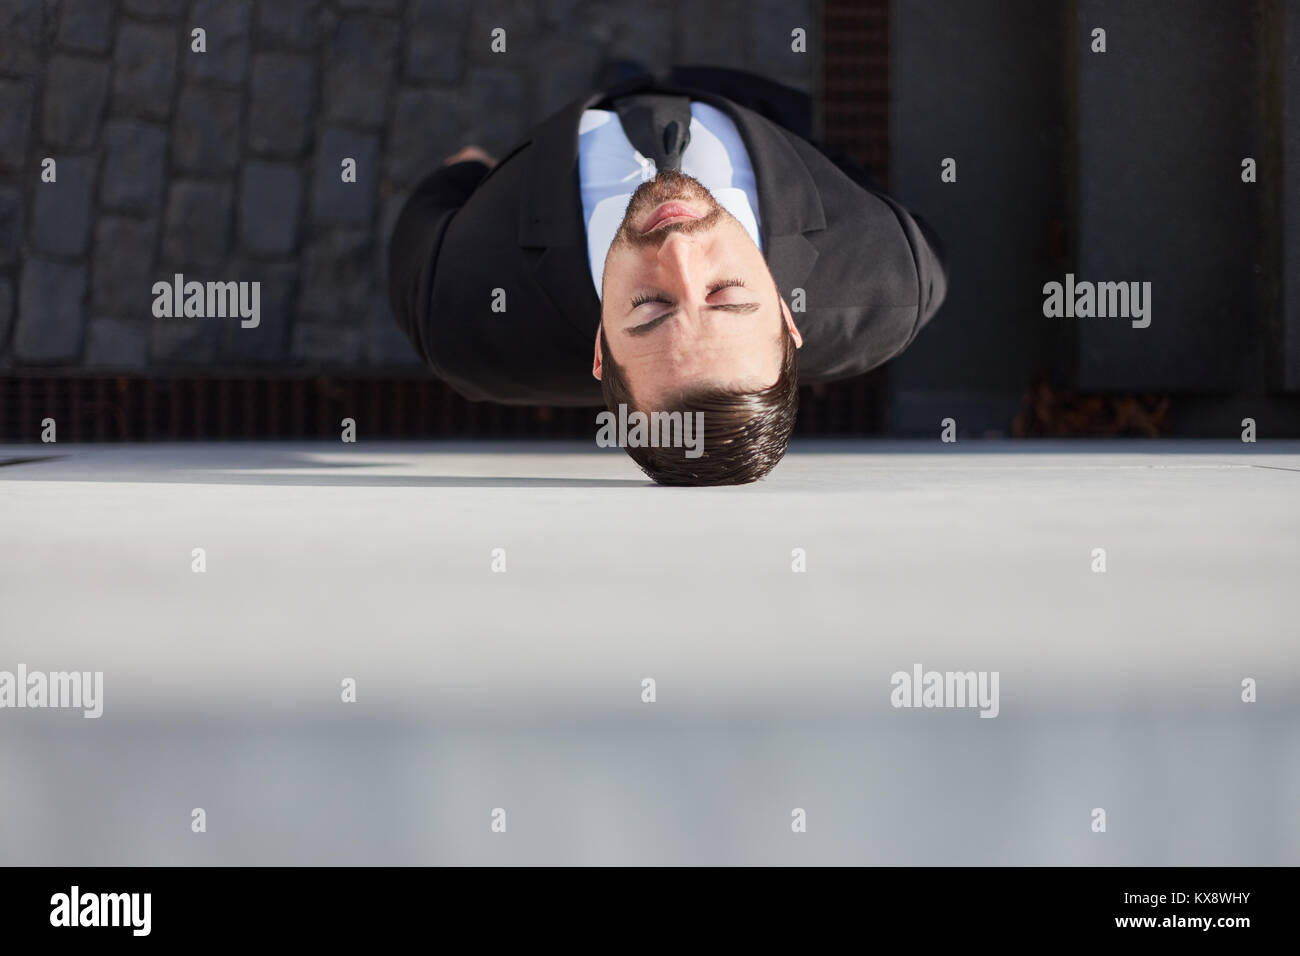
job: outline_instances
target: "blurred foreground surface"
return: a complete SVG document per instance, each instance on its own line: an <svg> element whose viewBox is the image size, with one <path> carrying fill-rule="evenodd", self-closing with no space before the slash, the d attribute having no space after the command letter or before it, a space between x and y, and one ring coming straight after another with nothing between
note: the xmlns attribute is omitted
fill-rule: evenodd
<svg viewBox="0 0 1300 956"><path fill-rule="evenodd" d="M34 864L847 864L1300 864L1300 625L1300 443L932 442L799 443L766 482L736 489L662 489L646 483L623 453L582 444L297 444L4 446L0 466L0 669L103 671L104 715L95 721L68 710L0 710L0 862ZM913 668L1000 672L1000 714L890 707L890 675ZM1258 703L1241 703L1241 680L1258 681ZM190 832L192 808L205 808L207 833ZM807 811L807 833L790 832L794 807ZM342 679L356 679L357 702L340 702ZM1095 807L1106 808L1107 833L1090 832ZM1107 573L1092 573L1093 548L1106 548ZM507 810L507 833L489 830L496 807ZM657 681L657 702L640 700L645 677ZM791 573L794 548L805 550L807 573ZM505 549L506 574L490 571L495 548ZM192 549L202 547L208 570L192 573Z"/></svg>

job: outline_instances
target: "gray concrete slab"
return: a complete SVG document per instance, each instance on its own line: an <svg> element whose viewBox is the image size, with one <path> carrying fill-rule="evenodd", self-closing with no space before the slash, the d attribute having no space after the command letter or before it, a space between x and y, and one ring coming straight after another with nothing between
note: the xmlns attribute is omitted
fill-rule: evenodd
<svg viewBox="0 0 1300 956"><path fill-rule="evenodd" d="M68 710L0 709L0 861L12 863L585 863L1300 864L1300 660L1295 595L1300 576L1300 443L799 443L767 481L741 488L669 489L648 485L621 452L576 444L359 444L7 445L0 453L0 669L103 671L103 717ZM891 674L923 669L999 672L999 712L891 707ZM490 832L492 809L507 810L507 833ZM791 833L792 809L807 810L807 833ZM1242 679L1257 680L1258 702L1241 702ZM207 811L207 833L190 832L194 807ZM357 702L341 702L342 679L356 679ZM1107 832L1090 830L1096 807L1107 810ZM506 573L491 571L494 548L505 548ZM807 572L791 571L794 548L805 549ZM641 701L645 677L656 679L656 702ZM192 549L202 547L208 570L192 572ZM1091 571L1097 547L1106 548L1107 572Z"/></svg>

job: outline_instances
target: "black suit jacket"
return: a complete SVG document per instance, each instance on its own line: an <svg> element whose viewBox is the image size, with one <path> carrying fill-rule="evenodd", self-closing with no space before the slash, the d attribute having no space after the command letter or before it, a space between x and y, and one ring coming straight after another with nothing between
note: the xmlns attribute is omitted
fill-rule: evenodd
<svg viewBox="0 0 1300 956"><path fill-rule="evenodd" d="M806 311L793 315L805 341L799 355L800 382L830 381L870 370L906 349L946 295L946 275L939 241L925 224L884 193L855 181L814 145L753 111L709 91L642 77L580 98L537 126L491 169L479 162L458 163L435 171L414 190L400 214L389 245L389 295L398 322L434 373L468 399L559 406L602 404L599 384L590 373L601 307L590 274L580 196L577 131L582 112L628 92L655 90L686 95L724 110L738 126L755 171L764 254L781 292L789 303L794 289L803 289ZM505 291L505 312L492 311L496 289Z"/></svg>

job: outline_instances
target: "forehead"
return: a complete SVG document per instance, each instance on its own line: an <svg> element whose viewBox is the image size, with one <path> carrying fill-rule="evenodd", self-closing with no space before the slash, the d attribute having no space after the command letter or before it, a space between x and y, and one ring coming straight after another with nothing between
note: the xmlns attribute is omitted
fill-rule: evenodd
<svg viewBox="0 0 1300 956"><path fill-rule="evenodd" d="M778 371L787 334L776 288L772 286L769 291L758 293L759 310L741 317L723 314L701 326L670 319L649 334L633 337L625 333L626 322L601 323L599 329L601 348L606 360L620 366L635 392L652 384L665 385L708 382L712 384L739 386L757 381L766 386Z"/></svg>

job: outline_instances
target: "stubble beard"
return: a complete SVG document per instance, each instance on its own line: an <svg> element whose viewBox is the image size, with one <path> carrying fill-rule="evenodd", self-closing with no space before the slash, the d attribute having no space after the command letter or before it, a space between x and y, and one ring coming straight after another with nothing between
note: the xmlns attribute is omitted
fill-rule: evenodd
<svg viewBox="0 0 1300 956"><path fill-rule="evenodd" d="M708 230L717 224L726 212L704 185L689 175L673 170L662 170L652 179L640 184L630 199L623 219L613 241L614 245L624 244L638 247L660 245L669 234L676 233L689 234ZM635 227L663 203L679 200L701 204L708 210L702 218L671 223L645 236Z"/></svg>

